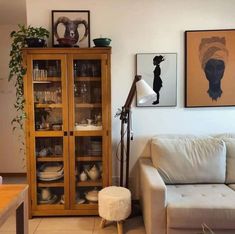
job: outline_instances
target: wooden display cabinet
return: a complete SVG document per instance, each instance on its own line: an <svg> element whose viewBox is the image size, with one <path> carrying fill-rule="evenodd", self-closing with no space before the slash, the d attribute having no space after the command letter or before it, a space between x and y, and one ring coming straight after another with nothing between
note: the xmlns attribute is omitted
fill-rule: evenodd
<svg viewBox="0 0 235 234"><path fill-rule="evenodd" d="M95 193L104 187L111 185L111 109L110 60L111 48L89 48L85 49L75 48L29 48L23 50L24 56L24 61L27 71L24 81L26 103L25 108L27 115L26 130L27 175L30 186L31 216L66 215L90 215L98 213Z"/></svg>

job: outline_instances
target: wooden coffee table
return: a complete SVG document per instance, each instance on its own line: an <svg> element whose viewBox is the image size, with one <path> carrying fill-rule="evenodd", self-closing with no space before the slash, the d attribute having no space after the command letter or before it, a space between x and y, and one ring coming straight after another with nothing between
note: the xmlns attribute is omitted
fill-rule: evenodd
<svg viewBox="0 0 235 234"><path fill-rule="evenodd" d="M16 233L19 234L28 234L28 185L14 184L1 184L0 187L0 226L6 221L8 217L12 215L13 211L17 212L16 213Z"/></svg>

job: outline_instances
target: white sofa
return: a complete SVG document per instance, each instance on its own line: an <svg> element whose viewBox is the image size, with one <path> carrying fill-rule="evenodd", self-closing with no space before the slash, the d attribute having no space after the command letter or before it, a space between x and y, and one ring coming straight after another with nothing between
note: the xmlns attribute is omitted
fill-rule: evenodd
<svg viewBox="0 0 235 234"><path fill-rule="evenodd" d="M144 221L147 234L197 234L202 233L202 225L205 224L213 230L217 234L235 234L235 138L233 135L207 136L159 135L151 139L151 157L140 159L140 199L142 207Z"/></svg>

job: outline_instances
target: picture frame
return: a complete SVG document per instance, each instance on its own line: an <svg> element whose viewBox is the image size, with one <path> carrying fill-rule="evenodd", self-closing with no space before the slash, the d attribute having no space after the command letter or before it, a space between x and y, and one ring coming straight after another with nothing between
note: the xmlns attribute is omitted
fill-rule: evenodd
<svg viewBox="0 0 235 234"><path fill-rule="evenodd" d="M137 53L136 56L136 71L137 75L141 75L144 80L150 85L156 93L156 97L143 104L140 104L136 102L136 106L141 107L175 107L177 104L177 53Z"/></svg>
<svg viewBox="0 0 235 234"><path fill-rule="evenodd" d="M235 42L235 29L222 29L218 30L197 30L185 31L185 107L214 107L235 106Z"/></svg>
<svg viewBox="0 0 235 234"><path fill-rule="evenodd" d="M88 10L53 10L51 11L52 23L52 46L55 47L75 47L86 48L90 47L90 11Z"/></svg>

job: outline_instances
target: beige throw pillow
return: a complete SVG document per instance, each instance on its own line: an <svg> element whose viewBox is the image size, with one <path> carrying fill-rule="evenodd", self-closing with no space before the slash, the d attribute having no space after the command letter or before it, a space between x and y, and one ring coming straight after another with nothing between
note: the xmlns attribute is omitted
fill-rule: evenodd
<svg viewBox="0 0 235 234"><path fill-rule="evenodd" d="M226 153L226 149L225 144L222 140L211 137L181 136L173 135L168 136L158 136L153 138L151 142L151 155L153 164L158 170L166 184L205 183L225 183Z"/></svg>

